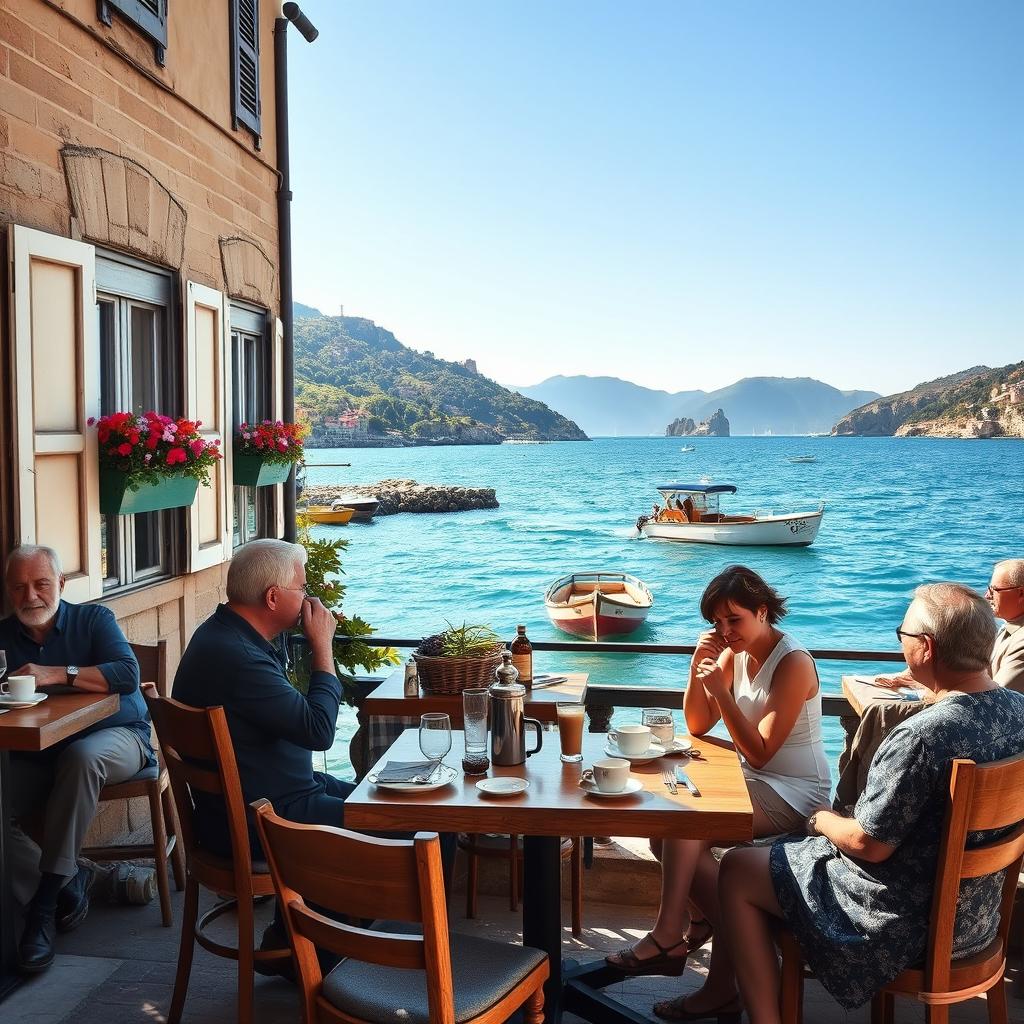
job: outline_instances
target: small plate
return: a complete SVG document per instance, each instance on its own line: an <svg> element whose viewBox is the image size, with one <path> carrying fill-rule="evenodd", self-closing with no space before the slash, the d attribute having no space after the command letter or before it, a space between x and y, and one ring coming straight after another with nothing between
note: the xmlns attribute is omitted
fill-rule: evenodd
<svg viewBox="0 0 1024 1024"><path fill-rule="evenodd" d="M681 735L677 735L671 742L665 745L665 753L670 755L677 754L684 754L690 752L693 747L692 741L689 736Z"/></svg>
<svg viewBox="0 0 1024 1024"><path fill-rule="evenodd" d="M622 752L610 738L606 743L605 752L608 756L628 760L632 764L641 764L649 762L662 756L668 751L660 741L654 740L648 750L640 754L632 755Z"/></svg>
<svg viewBox="0 0 1024 1024"><path fill-rule="evenodd" d="M530 785L529 780L517 777L496 777L482 779L476 782L476 789L488 795L502 797L519 795L527 790Z"/></svg>
<svg viewBox="0 0 1024 1024"><path fill-rule="evenodd" d="M579 785L588 796L611 799L621 798L634 795L644 789L642 782L638 779L629 778L623 790L616 792L606 792L599 790L596 784L587 780L581 779Z"/></svg>
<svg viewBox="0 0 1024 1024"><path fill-rule="evenodd" d="M378 782L376 776L372 774L367 777L374 786L379 789L397 792L427 792L441 788L451 784L459 773L450 766L442 764L436 771L436 776L432 781L424 783L402 782Z"/></svg>
<svg viewBox="0 0 1024 1024"><path fill-rule="evenodd" d="M11 709L28 708L33 707L38 704L47 699L48 694L41 692L37 692L33 697L27 700L16 698L9 694L0 694L0 706Z"/></svg>

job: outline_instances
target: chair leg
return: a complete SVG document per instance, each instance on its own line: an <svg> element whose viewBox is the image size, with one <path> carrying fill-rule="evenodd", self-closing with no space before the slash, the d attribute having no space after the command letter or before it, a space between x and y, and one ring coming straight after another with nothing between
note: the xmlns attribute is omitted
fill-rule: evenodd
<svg viewBox="0 0 1024 1024"><path fill-rule="evenodd" d="M169 836L175 836L175 843L171 855L171 860L176 890L182 891L185 884L185 874L184 851L172 793L168 786L161 795L161 799L164 815L165 828Z"/></svg>
<svg viewBox="0 0 1024 1024"><path fill-rule="evenodd" d="M238 979L237 1016L238 1024L251 1024L253 1019L254 1001L254 955L255 945L254 922L254 904L252 899L241 896L237 904L238 932Z"/></svg>
<svg viewBox="0 0 1024 1024"><path fill-rule="evenodd" d="M949 1018L949 1005L925 1005L925 1018L926 1024L948 1024Z"/></svg>
<svg viewBox="0 0 1024 1024"><path fill-rule="evenodd" d="M542 984L529 996L524 1006L524 1016L525 1024L543 1024L544 1018L544 989Z"/></svg>
<svg viewBox="0 0 1024 1024"><path fill-rule="evenodd" d="M514 911L518 910L520 894L519 861L518 857L519 849L518 835L513 834L509 836L510 866L510 910Z"/></svg>
<svg viewBox="0 0 1024 1024"><path fill-rule="evenodd" d="M159 786L155 783L147 788L154 845L154 859L163 926L171 928L173 921L168 879L167 848L167 836Z"/></svg>
<svg viewBox="0 0 1024 1024"><path fill-rule="evenodd" d="M871 1002L871 1014L870 1018L871 1024L892 1024L894 1009L894 997L892 993L883 991L875 994Z"/></svg>
<svg viewBox="0 0 1024 1024"><path fill-rule="evenodd" d="M1005 976L986 992L986 1000L989 1024L1008 1024L1008 1009Z"/></svg>
<svg viewBox="0 0 1024 1024"><path fill-rule="evenodd" d="M477 911L478 858L474 848L479 838L475 833L468 836L470 849L467 849L466 918L475 920Z"/></svg>
<svg viewBox="0 0 1024 1024"><path fill-rule="evenodd" d="M193 878L186 878L185 894L177 968L171 1004L168 1016L168 1024L180 1024L183 1009L188 987L195 942L195 929L198 916L199 888L198 884Z"/></svg>
<svg viewBox="0 0 1024 1024"><path fill-rule="evenodd" d="M571 892L572 932L573 936L578 938L582 932L582 891L583 845L580 838L576 836L573 840L571 859Z"/></svg>
<svg viewBox="0 0 1024 1024"><path fill-rule="evenodd" d="M801 1024L802 1020L803 985L803 963L802 956L796 947L795 940L783 943L782 954L780 1000L780 1014L783 1024Z"/></svg>

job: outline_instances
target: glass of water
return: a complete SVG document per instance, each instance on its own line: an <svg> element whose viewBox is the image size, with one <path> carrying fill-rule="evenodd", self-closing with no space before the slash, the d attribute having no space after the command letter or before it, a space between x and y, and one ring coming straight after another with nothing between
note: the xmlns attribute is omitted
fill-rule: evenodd
<svg viewBox="0 0 1024 1024"><path fill-rule="evenodd" d="M449 715L445 713L428 713L421 716L419 730L419 745L424 756L433 761L440 761L450 751L452 743L451 727Z"/></svg>
<svg viewBox="0 0 1024 1024"><path fill-rule="evenodd" d="M6 677L7 669L6 654L4 650L0 649L0 680L2 680Z"/></svg>
<svg viewBox="0 0 1024 1024"><path fill-rule="evenodd" d="M674 738L674 722L671 710L664 708L645 708L642 714L642 724L649 727L654 738L664 744L670 744Z"/></svg>

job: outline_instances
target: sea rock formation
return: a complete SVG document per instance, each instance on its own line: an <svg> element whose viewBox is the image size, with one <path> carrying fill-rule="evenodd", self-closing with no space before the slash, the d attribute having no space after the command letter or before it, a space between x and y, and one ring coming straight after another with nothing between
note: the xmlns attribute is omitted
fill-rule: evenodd
<svg viewBox="0 0 1024 1024"><path fill-rule="evenodd" d="M666 428L666 436L680 437L689 436L719 436L726 437L730 436L730 424L724 413L723 409L719 408L709 417L695 426L693 419L686 417L682 417L675 420Z"/></svg>
<svg viewBox="0 0 1024 1024"><path fill-rule="evenodd" d="M376 497L381 502L376 515L389 515L399 513L433 513L452 512L500 507L494 489L426 484L421 484L411 479L385 479L372 484L312 486L302 492L302 504L328 505L344 496Z"/></svg>
<svg viewBox="0 0 1024 1024"><path fill-rule="evenodd" d="M693 419L688 417L681 417L672 421L666 429L666 436L672 437L689 436L693 433L696 425Z"/></svg>

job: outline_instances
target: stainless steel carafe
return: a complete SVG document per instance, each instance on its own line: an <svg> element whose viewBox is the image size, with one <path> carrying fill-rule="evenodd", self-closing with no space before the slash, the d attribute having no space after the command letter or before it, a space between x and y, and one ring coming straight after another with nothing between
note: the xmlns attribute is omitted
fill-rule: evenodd
<svg viewBox="0 0 1024 1024"><path fill-rule="evenodd" d="M526 687L517 682L518 672L512 664L510 652L503 652L501 665L495 670L496 682L490 686L491 751L492 761L495 765L509 766L523 764L528 756L540 750L542 745L542 729L540 721L525 716L524 707ZM526 751L526 727L531 725L537 730L537 744L532 750Z"/></svg>

